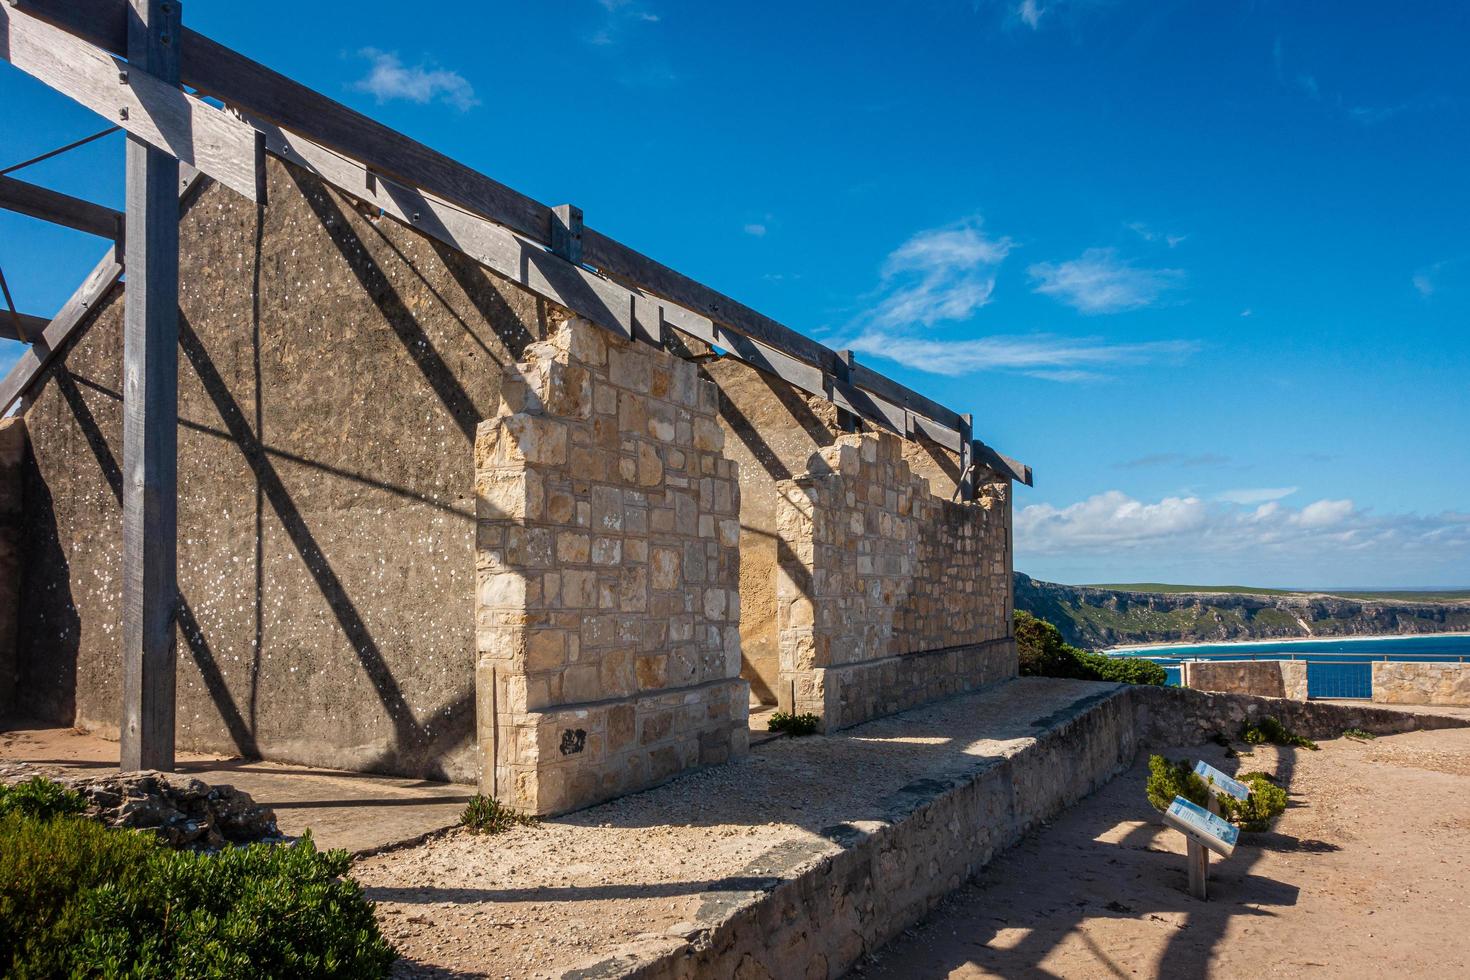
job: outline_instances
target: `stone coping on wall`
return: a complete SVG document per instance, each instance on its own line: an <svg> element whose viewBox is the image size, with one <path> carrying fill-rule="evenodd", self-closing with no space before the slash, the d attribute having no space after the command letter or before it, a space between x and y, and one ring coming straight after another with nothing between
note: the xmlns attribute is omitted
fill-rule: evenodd
<svg viewBox="0 0 1470 980"><path fill-rule="evenodd" d="M1199 660L1181 662L1181 686L1201 691L1306 700L1308 696L1307 661L1237 660Z"/></svg>

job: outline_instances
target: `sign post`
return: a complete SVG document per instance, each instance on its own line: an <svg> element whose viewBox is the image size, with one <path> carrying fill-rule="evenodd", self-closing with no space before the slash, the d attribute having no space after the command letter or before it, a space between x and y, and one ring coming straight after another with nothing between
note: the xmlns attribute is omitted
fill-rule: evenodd
<svg viewBox="0 0 1470 980"><path fill-rule="evenodd" d="M1182 797L1176 796L1164 816L1165 823L1184 834L1187 840L1190 893L1202 900L1206 899L1206 884L1208 865L1208 850L1227 857L1232 853L1238 839L1239 829L1216 814ZM1218 809L1211 796L1211 809Z"/></svg>

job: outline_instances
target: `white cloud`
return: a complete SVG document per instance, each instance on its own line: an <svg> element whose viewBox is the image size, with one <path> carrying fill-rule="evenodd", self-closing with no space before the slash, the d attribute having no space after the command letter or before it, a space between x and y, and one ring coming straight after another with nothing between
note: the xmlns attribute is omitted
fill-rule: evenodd
<svg viewBox="0 0 1470 980"><path fill-rule="evenodd" d="M606 16L601 26L587 38L588 43L597 46L610 46L619 43L622 38L624 28L630 24L652 24L661 22L660 16L634 0L597 0L598 5L605 11Z"/></svg>
<svg viewBox="0 0 1470 980"><path fill-rule="evenodd" d="M1100 379L1100 368L1186 355L1198 347L1190 341L1158 341L1113 344L1097 338L1072 338L1043 333L946 339L918 336L918 328L970 320L990 302L995 289L997 271L1014 247L1009 237L988 235L977 217L956 224L918 232L885 257L878 288L868 298L870 307L849 326L856 337L841 344L856 351L879 356L931 373L958 376L985 370L1015 371L1041 379L1067 383Z"/></svg>
<svg viewBox="0 0 1470 980"><path fill-rule="evenodd" d="M1087 560L1091 568L1195 567L1200 569L1257 568L1279 582L1314 568L1313 574L1383 574L1372 570L1396 566L1420 570L1463 563L1470 550L1470 513L1376 515L1346 499L1320 499L1297 510L1272 499L1255 507L1222 501L1208 502L1194 496L1164 498L1156 502L1142 502L1114 489L1064 507L1036 503L1016 511L1015 540L1020 562L1033 557L1058 556L1058 561Z"/></svg>
<svg viewBox="0 0 1470 980"><path fill-rule="evenodd" d="M986 237L977 218L949 227L927 230L916 234L888 256L883 267L878 302L867 318L868 323L882 330L917 325L930 326L943 321L965 320L989 301L995 285L994 268L1009 254L1012 244L1008 238Z"/></svg>
<svg viewBox="0 0 1470 980"><path fill-rule="evenodd" d="M372 94L380 104L388 101L403 100L424 104L434 101L442 101L462 111L466 111L479 104L471 84L457 72L421 64L414 67L406 67L396 52L386 52L369 47L358 50L358 55L371 63L368 74L353 84L353 88Z"/></svg>
<svg viewBox="0 0 1470 980"><path fill-rule="evenodd" d="M1107 314L1139 309L1151 305L1165 292L1181 284L1185 276L1183 270L1139 268L1120 258L1113 249L1093 248L1087 250L1077 259L1057 264L1040 262L1029 267L1028 272L1036 283L1035 292L1051 296L1085 314Z"/></svg>
<svg viewBox="0 0 1470 980"><path fill-rule="evenodd" d="M1153 243L1162 241L1171 249L1176 247L1187 239L1188 235L1180 234L1175 234L1159 231L1140 221L1135 221L1127 224L1127 228L1146 241Z"/></svg>
<svg viewBox="0 0 1470 980"><path fill-rule="evenodd" d="M743 230L746 234L757 237L763 237L767 232L767 226L762 223L748 223L743 226Z"/></svg>
<svg viewBox="0 0 1470 980"><path fill-rule="evenodd" d="M1190 341L1167 341L1136 343L1110 343L1094 338L1070 338L1044 334L1024 336L989 336L970 339L942 340L907 336L880 330L867 330L847 345L855 351L880 356L913 368L947 376L959 376L986 370L1017 371L1043 380L1064 381L1096 380L1104 376L1094 369L1141 363L1186 355L1198 348Z"/></svg>
<svg viewBox="0 0 1470 980"><path fill-rule="evenodd" d="M1045 13L1045 9L1038 0L1023 0L1016 8L1016 15L1028 26L1034 29L1039 28L1041 16Z"/></svg>
<svg viewBox="0 0 1470 980"><path fill-rule="evenodd" d="M1351 499L1331 500L1324 499L1309 504L1293 517L1296 524L1306 528L1322 528L1340 524L1354 513L1355 508Z"/></svg>
<svg viewBox="0 0 1470 980"><path fill-rule="evenodd" d="M1297 492L1299 488L1294 486L1278 488L1249 488L1228 490L1217 494L1216 499L1221 501L1243 505L1251 505L1280 500Z"/></svg>

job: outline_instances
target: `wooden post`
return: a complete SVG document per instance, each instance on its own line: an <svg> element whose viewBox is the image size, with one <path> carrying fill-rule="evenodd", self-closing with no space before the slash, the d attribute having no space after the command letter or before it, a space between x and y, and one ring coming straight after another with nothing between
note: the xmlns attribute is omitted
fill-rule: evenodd
<svg viewBox="0 0 1470 980"><path fill-rule="evenodd" d="M852 350L841 350L836 353L836 380L843 384L850 384L852 379L852 370L855 360L855 356ZM839 409L838 413L838 423L843 432L850 433L855 433L859 431L859 423L858 416L851 412Z"/></svg>
<svg viewBox="0 0 1470 980"><path fill-rule="evenodd" d="M1187 856L1190 893L1196 898L1207 901L1207 881L1209 854L1207 849L1192 838L1187 838Z"/></svg>
<svg viewBox="0 0 1470 980"><path fill-rule="evenodd" d="M557 206L552 209L551 229L551 251L574 265L582 265L583 213L579 207L567 204Z"/></svg>
<svg viewBox="0 0 1470 980"><path fill-rule="evenodd" d="M176 618L178 593L176 579L179 163L174 157L129 134L126 149L126 281L124 322L123 433L123 715L121 729L121 769L174 769ZM179 83L180 10L178 0L128 0L128 53L130 65L167 83Z"/></svg>
<svg viewBox="0 0 1470 980"><path fill-rule="evenodd" d="M975 497L975 454L973 440L973 417L970 413L961 414L959 465L960 469L959 496L962 501L973 501Z"/></svg>

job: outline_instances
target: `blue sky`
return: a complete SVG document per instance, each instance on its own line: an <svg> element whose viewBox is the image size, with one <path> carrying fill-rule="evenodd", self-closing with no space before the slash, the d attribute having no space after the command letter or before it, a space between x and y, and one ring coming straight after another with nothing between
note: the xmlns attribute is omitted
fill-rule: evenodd
<svg viewBox="0 0 1470 980"><path fill-rule="evenodd" d="M1037 487L1017 489L1017 568L1056 581L1238 582L1276 586L1470 586L1470 359L1464 341L1470 308L1469 11L1462 3L1125 0L937 0L909 3L678 4L665 0L439 3L412 17L391 3L260 3L188 3L184 16L193 27L374 116L547 203L576 202L590 224L956 407L975 412L977 435L1036 468ZM53 313L103 248L95 239L0 214L0 264L23 311ZM97 118L9 68L0 69L0 167L101 127ZM122 150L117 136L17 176L119 205Z"/></svg>

